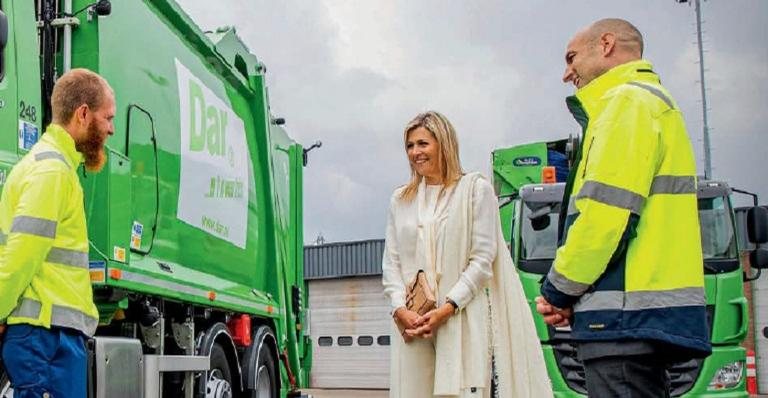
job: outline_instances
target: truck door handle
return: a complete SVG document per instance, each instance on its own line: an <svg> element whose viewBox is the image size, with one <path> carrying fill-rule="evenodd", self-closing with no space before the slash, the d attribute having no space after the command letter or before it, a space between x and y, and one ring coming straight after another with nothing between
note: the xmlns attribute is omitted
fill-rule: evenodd
<svg viewBox="0 0 768 398"><path fill-rule="evenodd" d="M733 299L729 301L729 304L739 306L740 308L740 325L737 333L733 335L724 337L724 341L739 340L744 337L747 332L748 324L748 308L747 301L746 297L741 296Z"/></svg>

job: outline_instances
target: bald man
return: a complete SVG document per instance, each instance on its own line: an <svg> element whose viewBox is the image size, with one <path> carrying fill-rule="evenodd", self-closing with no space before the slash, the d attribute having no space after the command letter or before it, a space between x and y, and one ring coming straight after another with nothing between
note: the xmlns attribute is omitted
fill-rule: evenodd
<svg viewBox="0 0 768 398"><path fill-rule="evenodd" d="M574 84L577 93L565 101L583 130L582 144L568 179L560 220L560 246L537 300L537 310L548 324L555 326L571 325L571 337L579 343L578 357L584 363L588 395L599 397L664 397L670 394L670 381L666 369L670 363L708 355L711 351L706 320L702 253L699 228L695 180L695 160L690 140L679 109L648 61L642 59L643 41L641 33L629 22L619 19L602 19L578 32L567 45L563 81Z"/></svg>

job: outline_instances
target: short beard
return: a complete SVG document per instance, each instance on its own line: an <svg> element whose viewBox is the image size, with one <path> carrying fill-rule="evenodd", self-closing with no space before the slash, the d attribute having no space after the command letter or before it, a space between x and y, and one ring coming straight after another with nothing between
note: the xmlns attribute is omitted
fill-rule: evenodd
<svg viewBox="0 0 768 398"><path fill-rule="evenodd" d="M77 151L84 155L85 169L90 172L96 172L100 171L106 162L106 155L104 149L104 141L100 139L100 135L92 122L88 127L87 131L87 135L84 141L78 142L75 144Z"/></svg>

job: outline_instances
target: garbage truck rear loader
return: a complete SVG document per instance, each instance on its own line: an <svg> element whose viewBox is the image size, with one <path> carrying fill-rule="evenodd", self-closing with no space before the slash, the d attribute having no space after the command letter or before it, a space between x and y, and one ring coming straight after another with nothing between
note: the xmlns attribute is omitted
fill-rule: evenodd
<svg viewBox="0 0 768 398"><path fill-rule="evenodd" d="M99 1L66 0L6 1L0 2L5 23L0 20L0 33L6 33L0 67L0 184L13 166L41 136L50 118L48 99L55 78L70 68L83 67L97 72L107 79L116 93L115 134L107 141L107 164L98 175L79 170L84 191L90 244L90 274L100 316L97 334L90 342L90 397L286 397L306 386L311 362L303 268L302 219L302 187L303 147L291 139L269 109L264 66L246 47L231 27L204 34L173 0ZM13 390L4 371L0 375L0 397L11 397Z"/></svg>

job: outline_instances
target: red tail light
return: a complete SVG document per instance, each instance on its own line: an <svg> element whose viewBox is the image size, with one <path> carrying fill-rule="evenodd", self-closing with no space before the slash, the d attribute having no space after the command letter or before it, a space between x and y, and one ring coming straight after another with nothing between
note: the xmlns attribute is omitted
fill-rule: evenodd
<svg viewBox="0 0 768 398"><path fill-rule="evenodd" d="M236 345L244 347L250 346L252 342L251 331L251 320L249 315L245 314L239 315L231 318L227 325L231 335Z"/></svg>

